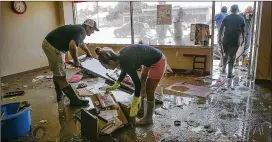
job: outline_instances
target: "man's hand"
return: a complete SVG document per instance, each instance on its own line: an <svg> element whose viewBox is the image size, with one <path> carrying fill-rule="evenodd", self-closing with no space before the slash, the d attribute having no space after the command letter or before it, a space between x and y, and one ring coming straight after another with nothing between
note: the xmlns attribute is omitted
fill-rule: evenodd
<svg viewBox="0 0 272 142"><path fill-rule="evenodd" d="M79 61L74 61L73 66L78 68L82 66L81 65Z"/></svg>
<svg viewBox="0 0 272 142"><path fill-rule="evenodd" d="M80 47L86 54L86 57L93 58L93 55L92 57L91 53L87 47L85 43L82 43Z"/></svg>
<svg viewBox="0 0 272 142"><path fill-rule="evenodd" d="M88 54L87 52L86 57L90 58L94 58L93 57L89 52Z"/></svg>

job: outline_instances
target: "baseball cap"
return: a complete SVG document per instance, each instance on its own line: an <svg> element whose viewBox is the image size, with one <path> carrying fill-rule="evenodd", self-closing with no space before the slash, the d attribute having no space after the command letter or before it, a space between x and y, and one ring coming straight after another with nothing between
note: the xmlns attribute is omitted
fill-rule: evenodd
<svg viewBox="0 0 272 142"><path fill-rule="evenodd" d="M99 28L98 30L97 25L95 21L91 19L86 19L88 20L85 20L83 24L87 25L94 28L95 31L99 31Z"/></svg>

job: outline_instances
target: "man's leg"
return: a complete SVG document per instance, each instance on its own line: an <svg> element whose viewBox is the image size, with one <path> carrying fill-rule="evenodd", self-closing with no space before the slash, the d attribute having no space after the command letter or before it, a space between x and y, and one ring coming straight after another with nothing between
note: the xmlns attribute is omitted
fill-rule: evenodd
<svg viewBox="0 0 272 142"><path fill-rule="evenodd" d="M235 44L234 45L232 44L230 48L228 56L229 60L228 65L228 78L232 78L233 76L232 72L233 70L234 63L236 58L236 54L239 47L239 45Z"/></svg>
<svg viewBox="0 0 272 142"><path fill-rule="evenodd" d="M49 65L50 70L53 72L55 67L54 66L56 61L54 60L56 57L57 56L55 51L51 44L49 43L45 40L44 40L42 44L42 48L47 57ZM55 91L57 95L57 102L58 102L63 99L64 95L58 83L57 84L57 80L54 73L53 78L53 81L55 89Z"/></svg>
<svg viewBox="0 0 272 142"><path fill-rule="evenodd" d="M219 28L217 28L217 49L218 47L217 51L218 49L220 56L220 62L219 66L222 67L223 65L223 58L225 57L222 56L222 52L224 51L220 50L224 48L220 46L223 46L221 45L223 44L219 43L220 39L219 32Z"/></svg>
<svg viewBox="0 0 272 142"><path fill-rule="evenodd" d="M224 73L226 73L226 67L228 59L228 55L229 51L227 50L229 50L228 45L229 47L229 43L224 43L222 44L223 46L224 54L222 64L222 68L221 72Z"/></svg>
<svg viewBox="0 0 272 142"><path fill-rule="evenodd" d="M249 49L250 42L251 38L251 34L249 30L248 32L246 32L245 40L244 47L243 60L243 64L245 64L245 58L248 57Z"/></svg>
<svg viewBox="0 0 272 142"><path fill-rule="evenodd" d="M57 94L57 98L62 98L61 90L63 91L70 100L70 105L73 106L77 106L86 105L90 102L87 100L83 100L79 98L78 97L72 87L68 83L66 79L65 65L64 61L65 55L66 54L62 53L56 49L49 43L46 41L44 41L43 44L43 49L48 59L51 71L53 72L53 80L55 85L55 89Z"/></svg>

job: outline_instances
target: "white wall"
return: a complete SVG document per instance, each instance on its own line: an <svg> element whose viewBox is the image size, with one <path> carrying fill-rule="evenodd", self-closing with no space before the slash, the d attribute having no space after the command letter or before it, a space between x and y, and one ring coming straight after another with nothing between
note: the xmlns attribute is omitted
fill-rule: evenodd
<svg viewBox="0 0 272 142"><path fill-rule="evenodd" d="M43 67L48 66L48 62L46 57L42 50L41 45L44 38L46 34L58 26L57 12L56 7L57 7L55 2L32 2L26 1L27 6L27 10L24 14L20 15L13 12L10 7L10 2L1 2L1 24L2 28L0 36L2 40L1 51L1 76L5 76L34 69Z"/></svg>

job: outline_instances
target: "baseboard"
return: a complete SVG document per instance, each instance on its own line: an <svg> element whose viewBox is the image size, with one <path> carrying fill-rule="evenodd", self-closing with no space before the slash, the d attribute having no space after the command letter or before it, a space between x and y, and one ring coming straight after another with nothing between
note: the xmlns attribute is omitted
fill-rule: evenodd
<svg viewBox="0 0 272 142"><path fill-rule="evenodd" d="M27 74L34 72L41 71L42 70L49 69L49 66L45 66L45 67L38 68L26 71L18 73L5 76L1 77L1 80L4 80L5 79L14 77Z"/></svg>
<svg viewBox="0 0 272 142"><path fill-rule="evenodd" d="M255 83L258 84L272 84L272 80L259 79L255 79Z"/></svg>
<svg viewBox="0 0 272 142"><path fill-rule="evenodd" d="M184 75L186 71L190 71L189 70L183 69L172 69L174 73L178 73L183 74L184 72ZM209 75L210 75L210 71L205 71L204 74L204 76ZM196 72L201 72L197 70L196 70Z"/></svg>
<svg viewBox="0 0 272 142"><path fill-rule="evenodd" d="M184 69L173 69L172 67L173 72L175 73L186 74L184 73L189 70ZM205 71L204 74L204 76L209 75L210 75L210 71ZM141 68L140 67L137 71L141 72Z"/></svg>

